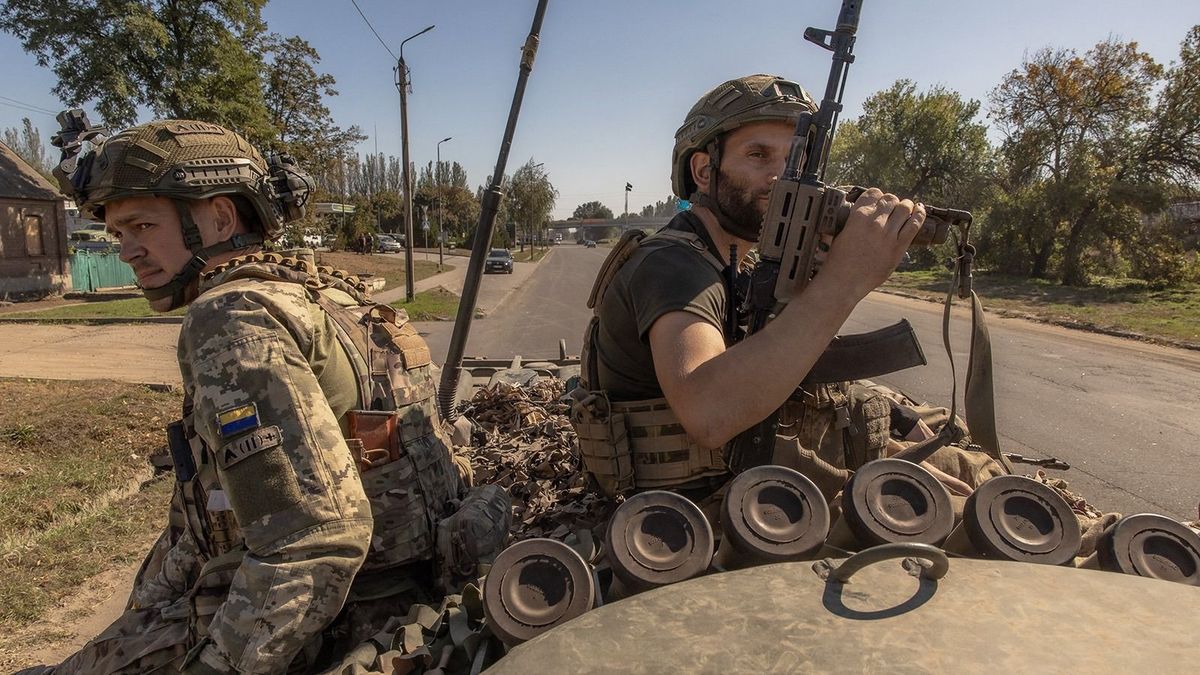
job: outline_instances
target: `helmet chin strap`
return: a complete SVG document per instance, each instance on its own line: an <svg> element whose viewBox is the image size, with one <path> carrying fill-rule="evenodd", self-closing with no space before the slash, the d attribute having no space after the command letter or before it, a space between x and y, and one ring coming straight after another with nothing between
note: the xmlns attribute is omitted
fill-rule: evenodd
<svg viewBox="0 0 1200 675"><path fill-rule="evenodd" d="M179 216L184 242L193 255L179 272L167 283L158 287L143 289L143 294L150 302L170 296L171 302L167 311L182 307L197 296L197 281L201 273L213 256L222 253L262 244L264 240L262 236L257 234L236 234L226 240L204 247L198 227L192 218L190 209L185 201L176 199L174 203Z"/></svg>
<svg viewBox="0 0 1200 675"><path fill-rule="evenodd" d="M714 140L706 149L710 157L711 177L709 192L697 192L692 202L709 210L714 214L720 227L726 232L744 240L755 242L759 239L762 228L761 221L752 227L748 227L734 220L721 206L717 197L719 187L720 165L720 145Z"/></svg>

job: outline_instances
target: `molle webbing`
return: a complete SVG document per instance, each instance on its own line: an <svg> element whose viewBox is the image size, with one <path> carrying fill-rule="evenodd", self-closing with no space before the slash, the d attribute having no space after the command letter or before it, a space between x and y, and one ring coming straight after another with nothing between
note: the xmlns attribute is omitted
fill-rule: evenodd
<svg viewBox="0 0 1200 675"><path fill-rule="evenodd" d="M616 275L640 248L688 246L720 273L726 266L710 251L698 233L664 229L648 236L638 230L627 231L606 259L596 278L587 304L595 312L586 330L581 355L581 384L572 407L571 422L577 434L581 459L603 492L611 496L622 493L634 487L645 488L678 486L701 478L723 474L726 470L721 449L703 449L690 438L664 398L627 402L611 402L599 385L595 346L599 325L599 315L604 296Z"/></svg>
<svg viewBox="0 0 1200 675"><path fill-rule="evenodd" d="M680 486L702 478L724 474L726 470L721 449L704 449L690 438L664 399L629 402L611 402L600 392L580 393L573 407L572 424L577 433L581 458L603 492L611 496L620 494L634 487L642 489Z"/></svg>
<svg viewBox="0 0 1200 675"><path fill-rule="evenodd" d="M400 402L393 400L389 356L391 349L399 351L406 371L430 365L432 361L429 349L407 318L386 305L362 305L355 307L343 307L320 292L314 292L314 299L334 321L336 334L350 360L362 389L360 393L363 407L378 410L393 410L400 406ZM366 389L370 382L371 391Z"/></svg>
<svg viewBox="0 0 1200 675"><path fill-rule="evenodd" d="M633 462L634 481L637 487L642 488L675 486L701 478L725 473L726 469L721 448L709 449L701 447L689 436L664 398L648 400L612 403L613 413L624 415Z"/></svg>
<svg viewBox="0 0 1200 675"><path fill-rule="evenodd" d="M336 338L348 358L358 385L361 410L346 413L364 413L366 418L391 413L385 434L394 434L395 448L385 439L386 448L364 446L360 436L347 439L358 468L374 520L372 548L362 569L368 571L391 569L399 565L432 559L435 553L434 537L437 525L459 496L459 482L443 436L439 433L431 352L403 311L372 302L359 278L303 260L269 253L243 256L216 269L204 279L216 285L236 278L254 278L295 283L304 287L309 297L328 316ZM328 293L335 289L348 294L355 304L343 305ZM387 455L376 460L367 457L367 452Z"/></svg>
<svg viewBox="0 0 1200 675"><path fill-rule="evenodd" d="M580 457L588 473L593 477L601 491L608 496L615 496L623 493L634 487L633 457L629 446L629 436L625 415L612 411L612 405L604 391L589 391L581 386L572 391L571 395L574 399L571 411L571 423L577 435Z"/></svg>

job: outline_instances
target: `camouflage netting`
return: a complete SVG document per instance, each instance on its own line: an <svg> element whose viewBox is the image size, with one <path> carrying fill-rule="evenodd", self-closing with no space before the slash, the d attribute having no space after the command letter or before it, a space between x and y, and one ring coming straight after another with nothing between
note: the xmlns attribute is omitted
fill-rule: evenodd
<svg viewBox="0 0 1200 675"><path fill-rule="evenodd" d="M556 378L544 378L529 386L517 387L501 382L481 389L465 407L462 414L476 425L471 447L459 450L470 459L476 485L499 484L509 491L513 502L512 541L538 537L548 537L561 540L579 529L596 529L607 520L616 504L588 488L582 464L573 449L576 438L568 417L569 405L559 400L565 392L565 382Z"/></svg>
<svg viewBox="0 0 1200 675"><path fill-rule="evenodd" d="M1100 518L1104 513L1092 505L1084 497L1073 492L1068 489L1069 484L1067 480L1057 477L1048 476L1045 471L1038 470L1036 474L1028 477L1038 481L1055 490L1067 503L1078 516L1091 519Z"/></svg>

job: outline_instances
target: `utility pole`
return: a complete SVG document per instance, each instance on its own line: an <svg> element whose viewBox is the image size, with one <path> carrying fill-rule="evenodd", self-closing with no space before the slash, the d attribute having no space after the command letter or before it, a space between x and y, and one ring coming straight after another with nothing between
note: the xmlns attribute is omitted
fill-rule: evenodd
<svg viewBox="0 0 1200 675"><path fill-rule="evenodd" d="M415 274L413 256L413 183L410 170L408 125L407 118L407 95L410 84L407 67L403 55L403 47L405 43L433 29L436 26L432 25L401 41L395 74L396 86L400 95L400 108L401 116L403 176L405 200L406 264L406 302L411 302L414 298L414 280Z"/></svg>
<svg viewBox="0 0 1200 675"><path fill-rule="evenodd" d="M442 204L444 196L442 192L439 179L438 184L438 220L437 224L438 228L439 258L438 263L440 271L444 263L444 259L443 246L445 238L445 233L443 227L443 209ZM437 143L436 150L437 162L435 166L435 170L434 177L437 178L440 171L440 147L442 143L452 140L452 137L446 137Z"/></svg>

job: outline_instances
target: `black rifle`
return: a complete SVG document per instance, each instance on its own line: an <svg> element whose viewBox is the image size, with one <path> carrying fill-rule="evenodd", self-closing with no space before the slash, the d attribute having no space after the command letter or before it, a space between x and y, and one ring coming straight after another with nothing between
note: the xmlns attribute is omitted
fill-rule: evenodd
<svg viewBox="0 0 1200 675"><path fill-rule="evenodd" d="M832 52L832 64L824 96L816 113L803 113L798 121L783 175L773 185L759 241L760 259L752 272L747 302L750 315L746 335L759 331L791 301L803 291L819 269L822 257L818 255L823 237L835 237L843 228L854 203L864 188L844 190L825 185L824 174L849 67L854 60L853 49L862 0L843 0L834 32L808 27L803 38ZM805 379L809 385L876 376L927 363L908 322L904 321L869 334L836 337ZM726 448L726 462L734 473L771 462L779 415L778 410L731 440ZM945 242L951 225L964 230L971 222L970 212L926 206L926 220L911 246L926 246Z"/></svg>

